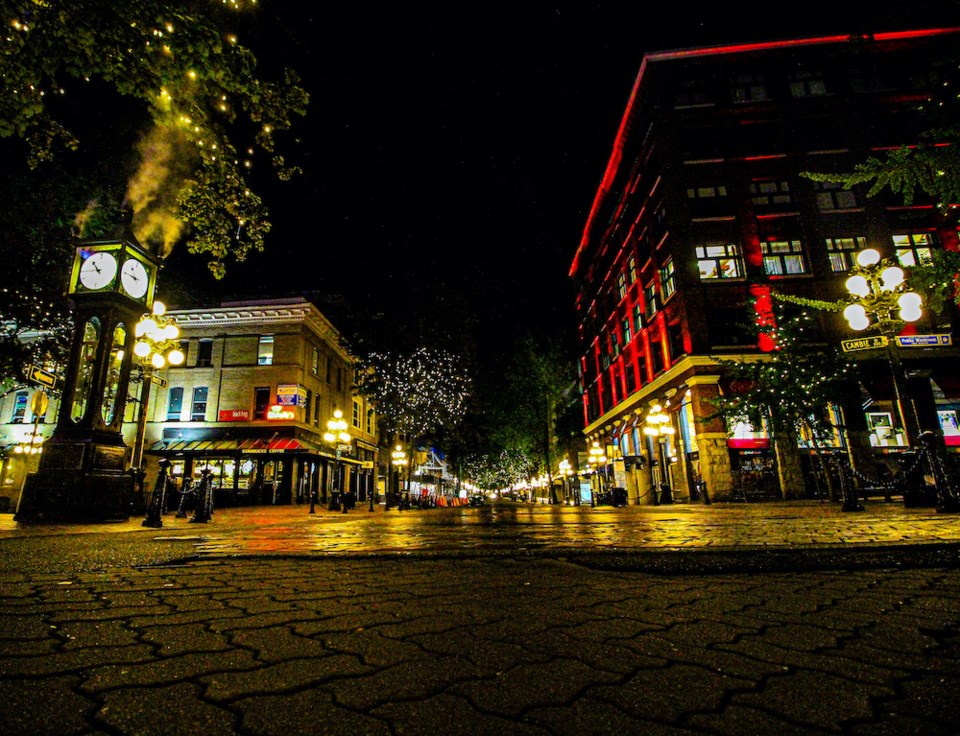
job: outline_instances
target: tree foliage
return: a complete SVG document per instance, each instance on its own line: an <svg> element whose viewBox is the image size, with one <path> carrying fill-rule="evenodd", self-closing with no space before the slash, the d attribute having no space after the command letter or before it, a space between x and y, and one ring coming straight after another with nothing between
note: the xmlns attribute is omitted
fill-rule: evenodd
<svg viewBox="0 0 960 736"><path fill-rule="evenodd" d="M88 123L105 124L99 116L90 121L89 110L100 107L121 113L120 101L134 101L148 116L150 126L141 140L139 169L126 184L124 196L134 208L136 235L164 255L175 243L184 239L190 252L206 254L214 276L221 277L229 259L242 260L252 250L262 250L269 224L267 211L251 182L251 171L258 154L269 158L281 179L294 173L277 148L276 135L291 127L293 117L305 113L307 98L294 73L288 70L271 80L260 75L253 50L241 43L236 29L256 5L255 0L207 1L137 0L121 3L103 0L63 3L50 0L4 0L0 20L5 30L0 40L0 138L16 138L26 142L25 159L31 168L43 167L67 151L83 152ZM125 159L127 151L113 151L114 161Z"/></svg>

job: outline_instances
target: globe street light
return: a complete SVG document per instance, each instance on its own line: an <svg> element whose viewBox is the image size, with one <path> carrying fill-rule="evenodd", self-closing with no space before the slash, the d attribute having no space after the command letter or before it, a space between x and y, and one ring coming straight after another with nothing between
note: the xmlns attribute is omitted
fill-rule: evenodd
<svg viewBox="0 0 960 736"><path fill-rule="evenodd" d="M960 500L953 486L947 466L946 453L941 434L929 432L921 433L919 418L915 406L906 389L906 376L901 362L897 345L897 337L905 324L918 321L922 317L921 296L907 289L904 271L891 259L882 259L878 251L869 247L857 254L855 266L845 284L849 293L848 302L843 314L852 329L859 331L872 327L881 333L892 374L897 412L907 436L908 446L923 442L938 495L938 511L960 511Z"/></svg>
<svg viewBox="0 0 960 736"><path fill-rule="evenodd" d="M391 454L391 462L394 468L398 489L398 508L402 508L402 502L400 490L400 486L404 469L407 467L408 463L407 455L399 443Z"/></svg>
<svg viewBox="0 0 960 736"><path fill-rule="evenodd" d="M571 477L574 472L571 466L569 459L565 457L559 462L559 472L563 485L564 497L568 496L566 486L568 482L571 482L570 493L569 495L573 496L573 501L574 505L579 505L579 491L575 495L573 492L573 486L571 481Z"/></svg>
<svg viewBox="0 0 960 736"><path fill-rule="evenodd" d="M347 507L344 499L342 499L341 456L342 451L349 449L352 438L347 431L347 423L343 418L343 414L340 409L336 409L333 414L333 418L327 422L327 431L323 436L323 440L335 447L336 458L334 483L332 484L329 510L333 511L342 510L343 514L347 512Z"/></svg>
<svg viewBox="0 0 960 736"><path fill-rule="evenodd" d="M666 450L667 437L674 435L675 431L672 425L669 414L664 412L660 404L653 404L644 420L643 434L656 439L659 456L659 464L661 471L660 493L658 497L652 461L651 463L651 480L654 504L670 504L674 502L671 485L668 480L668 460Z"/></svg>
<svg viewBox="0 0 960 736"><path fill-rule="evenodd" d="M132 459L132 467L137 475L140 493L143 494L143 481L145 470L142 464L147 415L152 383L156 380L153 374L167 365L181 365L185 358L179 343L180 332L175 320L167 315L165 305L159 301L154 301L151 313L144 314L135 327L135 342L133 352L138 360L142 384L140 395L136 435Z"/></svg>
<svg viewBox="0 0 960 736"><path fill-rule="evenodd" d="M597 479L598 494L603 491L603 479L598 475L601 465L605 470L607 459L604 451L600 446L599 441L593 441L591 446L588 451L588 462ZM591 493L591 506L596 506L596 494Z"/></svg>

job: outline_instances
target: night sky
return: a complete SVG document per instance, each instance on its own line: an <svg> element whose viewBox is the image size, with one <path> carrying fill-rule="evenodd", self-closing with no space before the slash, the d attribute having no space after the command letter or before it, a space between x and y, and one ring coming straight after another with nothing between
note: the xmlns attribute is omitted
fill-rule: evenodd
<svg viewBox="0 0 960 736"><path fill-rule="evenodd" d="M644 52L754 40L950 24L945 8L956 18L956 2L809 2L785 8L779 3L727 2L700 11L700 3L657 6L638 2L455 2L422 8L351 3L332 11L327 3L262 0L253 45L268 70L285 63L298 71L311 95L310 111L287 140L287 156L301 165L305 174L292 182L270 186L266 194L274 225L265 252L234 268L223 283L194 279L194 293L227 297L267 297L300 293L341 294L354 305L374 299L402 317L405 305L448 293L474 316L478 332L498 333L508 325L541 334L570 336L574 331L573 289L566 275ZM201 271L198 261L176 251L169 261L167 279ZM941 11L924 22L924 5Z"/></svg>

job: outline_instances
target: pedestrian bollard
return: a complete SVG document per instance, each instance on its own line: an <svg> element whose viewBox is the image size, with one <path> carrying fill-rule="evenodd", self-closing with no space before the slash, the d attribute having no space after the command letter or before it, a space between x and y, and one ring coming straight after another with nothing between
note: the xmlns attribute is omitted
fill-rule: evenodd
<svg viewBox="0 0 960 736"><path fill-rule="evenodd" d="M165 505L165 499L168 480L168 473L171 463L168 459L164 458L159 461L160 468L156 484L149 508L141 525L145 527L159 528L163 526L162 517L163 509Z"/></svg>
<svg viewBox="0 0 960 736"><path fill-rule="evenodd" d="M701 480L698 482L699 490L703 498L704 505L710 505L712 504L707 487L706 481Z"/></svg>
<svg viewBox="0 0 960 736"><path fill-rule="evenodd" d="M206 467L201 473L201 479L199 488L197 494L194 516L190 519L188 523L206 523L210 521L212 510L212 472Z"/></svg>

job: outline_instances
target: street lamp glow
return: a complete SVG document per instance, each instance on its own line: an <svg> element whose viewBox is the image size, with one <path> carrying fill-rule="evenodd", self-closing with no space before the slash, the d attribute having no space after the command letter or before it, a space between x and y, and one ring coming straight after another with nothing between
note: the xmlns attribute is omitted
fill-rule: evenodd
<svg viewBox="0 0 960 736"><path fill-rule="evenodd" d="M854 275L847 279L845 285L848 291L853 294L862 298L867 296L870 292L870 287L865 277L858 275Z"/></svg>
<svg viewBox="0 0 960 736"><path fill-rule="evenodd" d="M872 248L868 248L861 251L856 258L858 264L862 267L869 267L877 264L880 260L880 255L878 251Z"/></svg>
<svg viewBox="0 0 960 736"><path fill-rule="evenodd" d="M844 310L843 315L852 328L859 331L865 329L869 326L869 320L863 306L859 304L850 304Z"/></svg>
<svg viewBox="0 0 960 736"><path fill-rule="evenodd" d="M895 289L904 282L904 272L899 266L890 266L882 271L880 276L882 283L881 288L885 291L891 291Z"/></svg>

